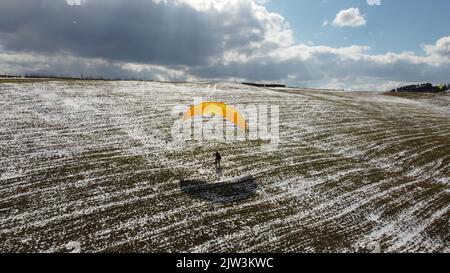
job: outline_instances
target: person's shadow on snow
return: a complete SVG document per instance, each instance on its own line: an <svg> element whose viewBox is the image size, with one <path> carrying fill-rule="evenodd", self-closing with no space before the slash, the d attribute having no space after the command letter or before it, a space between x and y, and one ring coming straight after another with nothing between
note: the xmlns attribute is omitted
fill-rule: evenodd
<svg viewBox="0 0 450 273"><path fill-rule="evenodd" d="M231 181L215 183L208 183L203 180L180 180L180 186L181 190L192 197L198 199L211 202L224 204L237 202L247 200L256 195L257 187L255 180L251 175L246 177L242 178L235 181Z"/></svg>

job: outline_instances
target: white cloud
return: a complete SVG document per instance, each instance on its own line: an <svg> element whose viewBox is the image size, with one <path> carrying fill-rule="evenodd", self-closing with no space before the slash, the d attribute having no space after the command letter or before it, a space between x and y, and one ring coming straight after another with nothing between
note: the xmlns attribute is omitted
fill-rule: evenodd
<svg viewBox="0 0 450 273"><path fill-rule="evenodd" d="M366 21L364 17L360 12L358 8L348 8L350 9L341 10L336 16L333 22L332 23L333 26L340 27L358 27L366 25Z"/></svg>
<svg viewBox="0 0 450 273"><path fill-rule="evenodd" d="M447 82L450 71L450 58L439 58L433 54L428 54L424 56L409 52L380 54L376 55L370 54L370 47L356 45L337 48L319 45L297 44L288 47L278 48L271 51L253 55L244 61L238 60L217 63L213 66L195 69L191 69L190 73L212 79L219 79L223 77L230 79L250 79L258 81L281 81L292 85L312 87L335 87L341 89L372 90L383 90L406 83L419 82L431 82L436 83Z"/></svg>
<svg viewBox="0 0 450 273"><path fill-rule="evenodd" d="M367 0L367 4L371 6L375 6L374 5L378 6L382 4L382 1L380 0Z"/></svg>
<svg viewBox="0 0 450 273"><path fill-rule="evenodd" d="M424 50L430 55L434 55L434 56L446 59L450 59L450 36L449 36L441 38L437 41L435 45L423 45Z"/></svg>

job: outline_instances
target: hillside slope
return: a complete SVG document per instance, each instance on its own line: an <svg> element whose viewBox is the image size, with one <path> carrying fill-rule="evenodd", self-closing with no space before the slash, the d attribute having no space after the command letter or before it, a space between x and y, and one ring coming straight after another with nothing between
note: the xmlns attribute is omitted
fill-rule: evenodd
<svg viewBox="0 0 450 273"><path fill-rule="evenodd" d="M433 251L450 252L448 223L450 214L450 94L397 94L260 89L243 85L221 84L213 95L206 84L173 84L134 82L61 82L0 83L0 251L66 251L68 242L78 242L84 252L111 251L189 252L210 251L222 252L233 251L278 251L282 252L305 251L351 252L375 242L386 252ZM184 147L171 147L172 107L178 104L191 105L193 97L226 102L230 104L272 104L280 106L280 143L277 150L263 150L259 141L228 143L190 143ZM179 182L183 178L213 177L213 153L219 149L223 155L224 175L229 178L252 175L254 182L248 188L218 189L204 188L195 193L186 191ZM242 199L236 202L223 202L231 191L242 191Z"/></svg>

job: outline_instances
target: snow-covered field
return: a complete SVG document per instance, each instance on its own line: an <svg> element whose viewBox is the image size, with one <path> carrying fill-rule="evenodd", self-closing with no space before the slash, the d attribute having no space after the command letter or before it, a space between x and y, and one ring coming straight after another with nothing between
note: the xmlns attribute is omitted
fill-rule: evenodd
<svg viewBox="0 0 450 273"><path fill-rule="evenodd" d="M64 252L79 248L84 252L201 252L205 251L224 252L340 252L367 251L367 247L379 244L383 252L450 252L449 220L450 208L450 94L424 95L260 89L234 84L219 84L212 98L207 84L180 84L133 82L61 82L0 83L0 252ZM260 141L228 143L189 143L184 147L171 146L172 108L177 104L192 105L192 97L201 97L230 104L274 104L280 106L280 143L277 150L262 150ZM253 179L222 185L190 187L179 182L183 179L214 176L213 155L217 149L222 152L225 177L231 178L251 175Z"/></svg>

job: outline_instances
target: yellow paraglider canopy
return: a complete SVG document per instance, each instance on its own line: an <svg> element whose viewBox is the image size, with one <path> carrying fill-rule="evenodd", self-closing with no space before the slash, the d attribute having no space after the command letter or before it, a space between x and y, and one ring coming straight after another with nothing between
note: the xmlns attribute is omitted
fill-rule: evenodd
<svg viewBox="0 0 450 273"><path fill-rule="evenodd" d="M195 117L216 116L222 116L227 120L233 123L243 130L246 130L248 127L247 123L245 119L239 112L236 108L229 106L225 103L221 102L203 102L191 107L184 115L182 121L186 121Z"/></svg>

